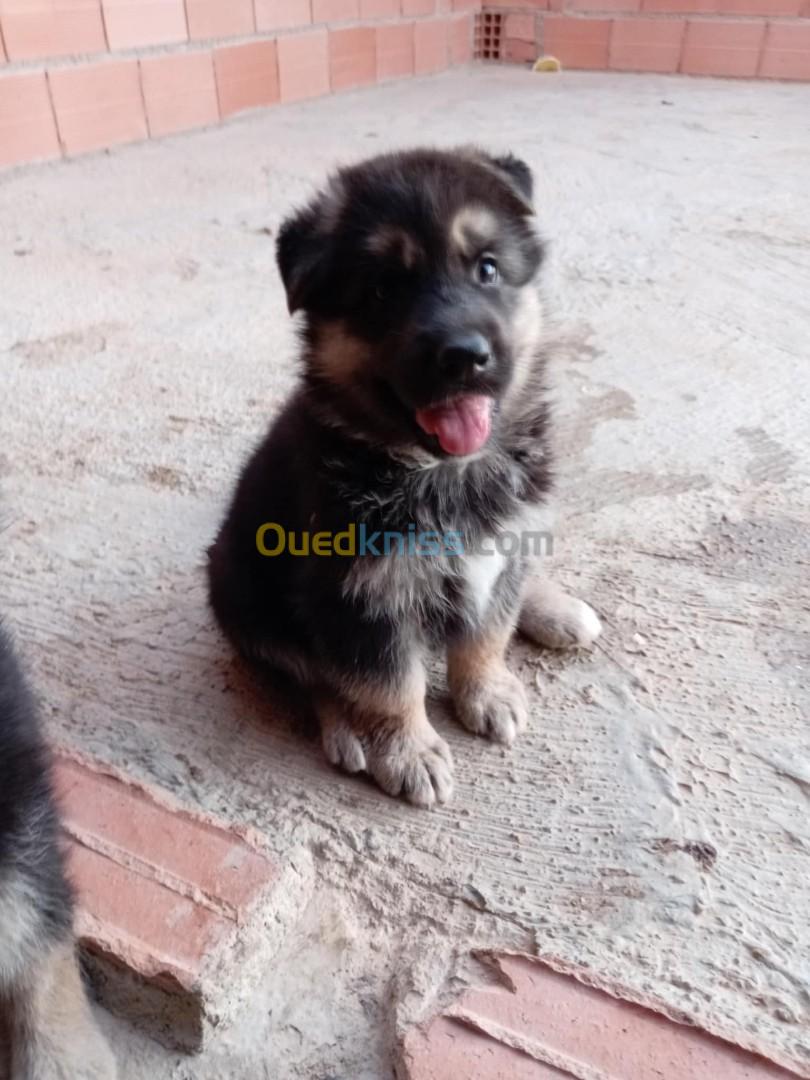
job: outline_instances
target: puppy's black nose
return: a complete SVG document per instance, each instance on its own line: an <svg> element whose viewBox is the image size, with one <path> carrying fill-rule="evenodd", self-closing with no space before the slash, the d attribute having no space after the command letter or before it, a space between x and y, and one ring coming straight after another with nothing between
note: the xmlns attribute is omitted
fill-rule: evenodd
<svg viewBox="0 0 810 1080"><path fill-rule="evenodd" d="M438 358L439 365L443 372L453 377L485 370L492 362L493 356L490 344L480 332L466 332L453 335L441 347Z"/></svg>

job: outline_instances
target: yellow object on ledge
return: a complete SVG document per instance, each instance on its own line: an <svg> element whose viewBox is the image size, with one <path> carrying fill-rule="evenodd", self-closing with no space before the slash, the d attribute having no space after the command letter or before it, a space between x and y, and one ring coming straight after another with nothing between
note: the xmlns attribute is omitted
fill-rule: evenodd
<svg viewBox="0 0 810 1080"><path fill-rule="evenodd" d="M559 60L552 56L541 56L534 64L532 70L536 72L559 72L563 69Z"/></svg>

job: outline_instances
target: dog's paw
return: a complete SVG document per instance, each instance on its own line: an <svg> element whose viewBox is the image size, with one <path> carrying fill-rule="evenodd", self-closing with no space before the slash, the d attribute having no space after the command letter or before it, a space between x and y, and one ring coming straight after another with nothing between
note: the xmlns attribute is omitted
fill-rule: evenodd
<svg viewBox="0 0 810 1080"><path fill-rule="evenodd" d="M507 745L511 745L519 733L525 729L528 718L528 706L526 692L520 680L504 666L490 675L486 682L467 684L455 697L455 706L459 719L469 731Z"/></svg>
<svg viewBox="0 0 810 1080"><path fill-rule="evenodd" d="M425 719L424 724L399 728L382 736L375 732L368 741L366 751L367 769L384 791L393 796L401 796L417 806L426 807L447 802L453 793L453 764L449 747Z"/></svg>
<svg viewBox="0 0 810 1080"><path fill-rule="evenodd" d="M602 626L597 614L586 602L548 585L541 590L531 593L526 599L520 614L519 630L534 643L548 648L565 649L590 646L601 632Z"/></svg>
<svg viewBox="0 0 810 1080"><path fill-rule="evenodd" d="M334 765L339 767L351 774L366 770L366 756L363 743L347 721L332 718L329 723L322 724L322 743L327 759Z"/></svg>

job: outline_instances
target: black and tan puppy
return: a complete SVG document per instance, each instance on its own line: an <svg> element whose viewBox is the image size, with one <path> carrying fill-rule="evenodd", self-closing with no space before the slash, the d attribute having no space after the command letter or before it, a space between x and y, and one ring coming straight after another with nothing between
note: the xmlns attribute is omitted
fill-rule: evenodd
<svg viewBox="0 0 810 1080"><path fill-rule="evenodd" d="M278 260L291 312L304 312L302 382L247 465L210 556L210 601L222 627L241 652L254 661L281 667L312 689L328 759L351 772L367 770L386 792L425 806L448 799L453 787L451 754L425 715L425 657L430 650L446 647L449 685L459 720L471 731L509 745L527 721L524 687L506 666L505 652L516 625L540 643L557 646L589 643L600 630L593 610L549 585L526 587L526 555L514 537L529 527L549 488L549 453L543 382L542 314L536 281L544 253L534 225L531 172L522 161L475 151L416 151L380 156L337 173L313 202L283 225L278 242Z"/></svg>
<svg viewBox="0 0 810 1080"><path fill-rule="evenodd" d="M0 1080L114 1080L117 1071L111 1054L94 1023L80 977L72 931L72 898L65 876L60 848L60 828L50 784L49 758L42 739L34 703L9 640L0 624Z"/></svg>

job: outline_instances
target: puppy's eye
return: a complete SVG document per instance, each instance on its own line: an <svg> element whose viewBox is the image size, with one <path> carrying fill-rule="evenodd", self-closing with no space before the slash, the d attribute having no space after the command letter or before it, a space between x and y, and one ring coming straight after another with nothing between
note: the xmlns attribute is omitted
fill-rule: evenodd
<svg viewBox="0 0 810 1080"><path fill-rule="evenodd" d="M486 255L481 257L477 265L476 272L478 281L484 285L490 286L497 283L500 276L497 262L493 256Z"/></svg>
<svg viewBox="0 0 810 1080"><path fill-rule="evenodd" d="M396 277L390 272L384 271L377 275L370 284L370 295L372 300L376 303L385 303L392 300L397 290L398 284Z"/></svg>

